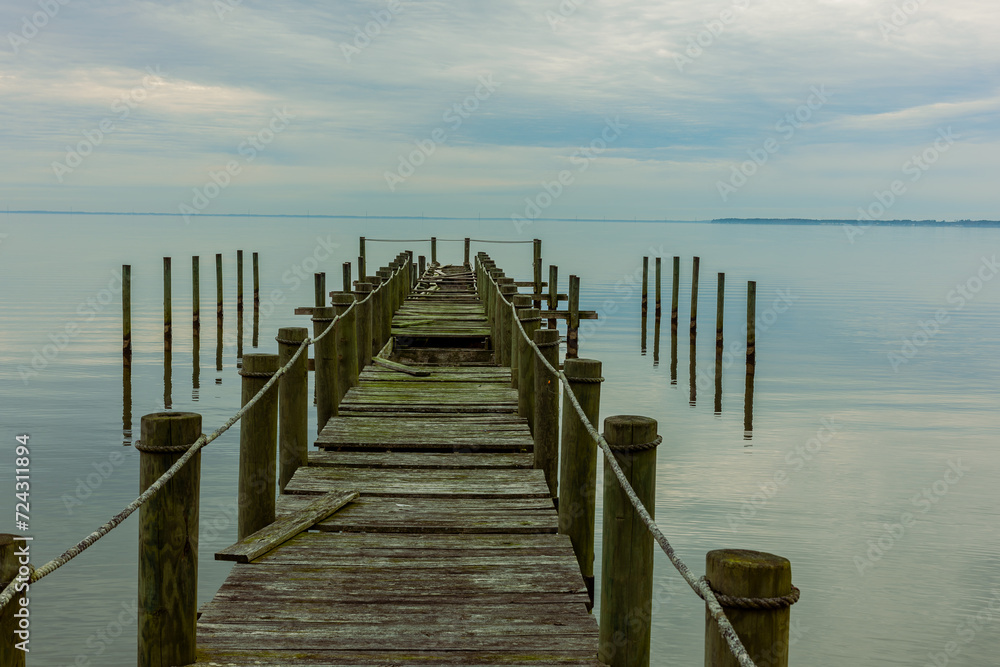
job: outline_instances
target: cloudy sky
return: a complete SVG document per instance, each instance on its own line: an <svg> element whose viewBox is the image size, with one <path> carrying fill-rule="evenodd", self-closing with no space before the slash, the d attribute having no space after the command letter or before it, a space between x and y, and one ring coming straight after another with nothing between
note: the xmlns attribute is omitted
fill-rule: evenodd
<svg viewBox="0 0 1000 667"><path fill-rule="evenodd" d="M859 208L884 218L1000 219L996 196L1000 139L1000 5L990 0L659 0L355 1L208 0L192 1L2 0L0 59L0 196L11 209L233 213L299 213L694 220L721 217L857 218Z"/></svg>

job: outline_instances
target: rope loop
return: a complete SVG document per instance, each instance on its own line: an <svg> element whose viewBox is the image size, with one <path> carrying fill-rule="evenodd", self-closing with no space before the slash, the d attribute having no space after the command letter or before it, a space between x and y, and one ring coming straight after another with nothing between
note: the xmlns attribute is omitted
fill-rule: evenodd
<svg viewBox="0 0 1000 667"><path fill-rule="evenodd" d="M606 379L603 377L588 378L584 377L572 377L566 376L570 383L582 383L586 384L591 383L603 383Z"/></svg>
<svg viewBox="0 0 1000 667"><path fill-rule="evenodd" d="M617 452L632 453L654 449L662 443L662 436L658 436L648 443L637 443L625 445L614 445L608 443L611 450Z"/></svg>
<svg viewBox="0 0 1000 667"><path fill-rule="evenodd" d="M561 344L562 340L556 340L551 342L539 343L535 342L535 347L542 349L550 348L553 347L557 347Z"/></svg>
<svg viewBox="0 0 1000 667"><path fill-rule="evenodd" d="M518 318L521 323L539 322L543 319L540 317L533 317L529 318Z"/></svg>
<svg viewBox="0 0 1000 667"><path fill-rule="evenodd" d="M187 451L192 447L194 443L181 445L176 445L154 446L145 444L140 439L133 442L133 447L138 451L148 453L183 453Z"/></svg>
<svg viewBox="0 0 1000 667"><path fill-rule="evenodd" d="M312 317L311 320L312 322L325 323L332 322L336 320L337 319L336 317L330 318L322 318Z"/></svg>
<svg viewBox="0 0 1000 667"><path fill-rule="evenodd" d="M276 335L275 339L278 343L282 344L295 345L300 345L306 342L306 340L298 341L288 339L284 339L277 336Z"/></svg>
<svg viewBox="0 0 1000 667"><path fill-rule="evenodd" d="M241 369L238 372L239 375L243 377L256 378L270 378L274 376L276 372L268 372L264 371L252 372Z"/></svg>
<svg viewBox="0 0 1000 667"><path fill-rule="evenodd" d="M780 597L762 598L750 598L725 595L712 589L716 599L722 607L746 609L769 610L783 609L789 607L800 600L800 590L792 585L790 593ZM700 579L711 588L711 582L703 575ZM704 598L700 591L699 596Z"/></svg>

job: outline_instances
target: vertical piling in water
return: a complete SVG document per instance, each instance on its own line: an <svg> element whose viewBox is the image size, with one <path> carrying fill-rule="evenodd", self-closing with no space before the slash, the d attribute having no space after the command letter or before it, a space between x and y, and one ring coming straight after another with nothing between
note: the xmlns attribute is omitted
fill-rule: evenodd
<svg viewBox="0 0 1000 667"><path fill-rule="evenodd" d="M138 588L138 642L137 663L138 667L155 667L190 664L196 660L196 646L200 473L200 451L139 509ZM144 491L167 471L201 435L202 418L198 413L156 413L143 416L141 420L141 439L134 445L140 452L139 465L140 491Z"/></svg>
<svg viewBox="0 0 1000 667"><path fill-rule="evenodd" d="M358 303L356 307L357 315L357 333L358 373L371 363L372 357L372 341L373 314L372 305L373 301L370 297L373 287L370 282L357 282L354 294Z"/></svg>
<svg viewBox="0 0 1000 667"><path fill-rule="evenodd" d="M25 667L26 652L16 647L17 642L25 640L15 635L15 631L28 632L19 628L19 620L15 613L26 613L28 608L27 592L15 593L12 599L0 613L0 667ZM0 586L5 588L20 576L27 582L29 567L25 564L20 563L16 552L26 544L21 537L11 534L0 534Z"/></svg>
<svg viewBox="0 0 1000 667"><path fill-rule="evenodd" d="M391 322L394 311L394 309L391 279L392 273L391 269L382 268L378 270L378 274L382 280L381 287L382 294L381 305L382 311L380 320L381 324L380 339L381 344L379 349L386 344L391 336Z"/></svg>
<svg viewBox="0 0 1000 667"><path fill-rule="evenodd" d="M341 292L353 292L352 275L352 267L350 262L343 262L343 278L342 282L343 286Z"/></svg>
<svg viewBox="0 0 1000 667"><path fill-rule="evenodd" d="M327 304L326 290L325 273L323 272L314 273L314 307L325 307Z"/></svg>
<svg viewBox="0 0 1000 667"><path fill-rule="evenodd" d="M277 446L278 392L273 388L245 413L241 421L238 494L238 539L242 539L273 522L275 518L276 454ZM278 355L252 353L245 356L240 374L242 378L242 405L246 405L263 387L279 368Z"/></svg>
<svg viewBox="0 0 1000 667"><path fill-rule="evenodd" d="M661 317L661 257L655 257L655 292L654 315L657 322Z"/></svg>
<svg viewBox="0 0 1000 667"><path fill-rule="evenodd" d="M497 339L494 345L496 351L497 363L502 366L510 366L511 342L511 335L512 331L511 324L513 316L509 305L517 291L517 287L512 282L501 286L501 299L496 313L497 327Z"/></svg>
<svg viewBox="0 0 1000 667"><path fill-rule="evenodd" d="M679 306L679 289L680 267L680 256L673 256L672 288L671 319L671 330L672 336L676 335L678 328Z"/></svg>
<svg viewBox="0 0 1000 667"><path fill-rule="evenodd" d="M336 337L335 331L331 331L322 338L316 341L313 347L315 364L314 383L315 388L318 432L322 430L331 417L336 416L338 411L336 397L337 360ZM336 310L332 307L316 307L313 312L312 320L313 324L313 338L317 337L324 332L336 316Z"/></svg>
<svg viewBox="0 0 1000 667"><path fill-rule="evenodd" d="M383 327L383 309L382 305L383 291L381 287L382 278L376 275L374 276L367 276L367 282L373 286L373 289L370 300L371 308L371 329L370 344L372 348L372 358L380 352L384 343L381 338Z"/></svg>
<svg viewBox="0 0 1000 667"><path fill-rule="evenodd" d="M561 429L562 450L560 459L559 518L559 532L569 535L593 606L594 592L595 517L597 446L569 401L568 392L572 391L591 425L598 423L602 365L600 361L588 359L567 359L564 363L564 374L569 382L563 408Z"/></svg>
<svg viewBox="0 0 1000 667"><path fill-rule="evenodd" d="M558 376L547 369L537 354L532 351L534 362L534 429L533 433L534 445L534 468L543 469L552 499L558 504L559 440L559 390L560 382ZM533 335L533 341L549 364L557 369L559 361L559 332L555 329L537 329Z"/></svg>
<svg viewBox="0 0 1000 667"><path fill-rule="evenodd" d="M604 503L602 553L602 587L600 621L599 659L611 667L649 665L650 653L653 558L653 538L635 510L609 465L604 466ZM650 516L655 518L656 449L659 443L656 420L638 416L626 415L606 418L604 424L605 437L620 467Z"/></svg>
<svg viewBox="0 0 1000 667"><path fill-rule="evenodd" d="M579 313L580 280L578 276L572 275L569 278L568 305L567 336L567 346L566 359L578 358L579 344L579 324L580 320Z"/></svg>
<svg viewBox="0 0 1000 667"><path fill-rule="evenodd" d="M510 333L508 339L510 345L511 388L518 388L521 334L518 325L522 311L531 307L531 296L523 294L516 294L512 296L512 302L514 309L513 315L510 319Z"/></svg>
<svg viewBox="0 0 1000 667"><path fill-rule="evenodd" d="M198 336L200 329L200 256L192 256L192 322L194 335Z"/></svg>
<svg viewBox="0 0 1000 667"><path fill-rule="evenodd" d="M172 337L172 308L171 285L171 257L164 257L163 262L163 329L164 339L168 345Z"/></svg>
<svg viewBox="0 0 1000 667"><path fill-rule="evenodd" d="M243 250L237 250L237 311L242 313L244 306L243 292L244 280Z"/></svg>
<svg viewBox="0 0 1000 667"><path fill-rule="evenodd" d="M122 265L122 311L123 333L123 355L126 360L126 362L131 359L132 350L131 333L131 265Z"/></svg>
<svg viewBox="0 0 1000 667"><path fill-rule="evenodd" d="M253 252L252 257L253 287L254 307L259 308L260 299L259 292L260 292L259 273L259 252Z"/></svg>
<svg viewBox="0 0 1000 667"><path fill-rule="evenodd" d="M308 463L308 449L309 445L308 430L308 348L299 355L294 363L279 380L278 392L279 402L278 408L279 468L279 491L283 492L286 485L298 468ZM280 328L277 335L278 349L278 365L283 368L292 358L308 335L308 329L304 327Z"/></svg>
<svg viewBox="0 0 1000 667"><path fill-rule="evenodd" d="M756 281L748 281L747 286L747 320L746 363L749 371L755 364L755 321Z"/></svg>
<svg viewBox="0 0 1000 667"><path fill-rule="evenodd" d="M421 280L424 276L426 271L426 257L423 255L418 255L418 275Z"/></svg>
<svg viewBox="0 0 1000 667"><path fill-rule="evenodd" d="M535 434L534 367L534 359L535 353L528 341L533 341L534 332L539 329L540 321L539 310L533 307L524 309L519 312L518 317L527 337L517 333L519 351L518 376L518 414L526 418L532 434Z"/></svg>
<svg viewBox="0 0 1000 667"><path fill-rule="evenodd" d="M540 310L541 308L541 301L540 297L542 290L542 270L541 239L533 239L533 295L533 307Z"/></svg>
<svg viewBox="0 0 1000 667"><path fill-rule="evenodd" d="M724 299L725 281L725 274L719 271L717 279L717 297L716 320L716 344L717 348L721 348L723 344Z"/></svg>
<svg viewBox="0 0 1000 667"><path fill-rule="evenodd" d="M436 237L431 237L431 265L437 265L437 241Z"/></svg>
<svg viewBox="0 0 1000 667"><path fill-rule="evenodd" d="M408 277L407 286L407 294L415 288L417 283L417 275L416 266L414 259L413 251L407 251L407 273Z"/></svg>
<svg viewBox="0 0 1000 667"><path fill-rule="evenodd" d="M340 318L332 335L336 337L337 357L337 390L336 401L338 406L349 389L358 384L359 364L357 314L357 307L351 308L355 303L355 295L351 292L333 292L330 297L336 313Z"/></svg>
<svg viewBox="0 0 1000 667"><path fill-rule="evenodd" d="M787 667L790 623L790 606L798 597L798 591L792 586L790 562L786 558L763 552L735 549L709 551L706 557L706 577L714 592L733 598L769 599L781 599L782 603L764 608L751 608L727 604L725 599L719 600L722 608L749 655L760 665L764 664L776 667ZM706 610L705 641L705 667L735 667L739 665L719 631L718 624Z"/></svg>
<svg viewBox="0 0 1000 667"><path fill-rule="evenodd" d="M470 268L470 259L471 239L468 237L464 237L464 265L467 269Z"/></svg>
<svg viewBox="0 0 1000 667"><path fill-rule="evenodd" d="M216 282L217 304L217 320L221 323L223 316L224 309L223 308L223 257L221 253L217 253L216 256Z"/></svg>
<svg viewBox="0 0 1000 667"><path fill-rule="evenodd" d="M649 257L643 256L642 273L641 298L641 314L643 319L647 318L648 306L648 281Z"/></svg>
<svg viewBox="0 0 1000 667"><path fill-rule="evenodd" d="M549 265L548 292L548 301L547 306L549 311L558 311L558 267L555 265ZM555 317L548 317L547 327L554 330L557 329L557 321Z"/></svg>
<svg viewBox="0 0 1000 667"><path fill-rule="evenodd" d="M691 295L690 328L692 338L696 333L697 327L697 310L698 300L699 272L700 258L696 256L693 259L692 280Z"/></svg>
<svg viewBox="0 0 1000 667"><path fill-rule="evenodd" d="M359 239L359 259L358 270L359 280L364 280L367 275L366 248L366 237L362 236Z"/></svg>

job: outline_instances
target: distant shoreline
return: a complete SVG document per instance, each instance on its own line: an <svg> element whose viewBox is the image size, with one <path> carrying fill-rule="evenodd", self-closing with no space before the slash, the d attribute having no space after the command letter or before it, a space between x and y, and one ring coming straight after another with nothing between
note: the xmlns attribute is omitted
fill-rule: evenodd
<svg viewBox="0 0 1000 667"><path fill-rule="evenodd" d="M905 219L860 221L856 220L786 218L723 218L708 220L634 219L584 218L536 218L532 222L601 222L654 224L659 223L746 224L771 225L849 225L861 227L879 226L962 227L1000 227L1000 220L959 220L955 221L933 220L913 220ZM249 218L334 219L362 220L367 219L398 220L453 220L509 221L509 217L476 217L396 215L301 214L206 213L200 213L189 217ZM7 210L8 214L132 216L145 217L185 217L182 213L160 212L65 211L42 210Z"/></svg>

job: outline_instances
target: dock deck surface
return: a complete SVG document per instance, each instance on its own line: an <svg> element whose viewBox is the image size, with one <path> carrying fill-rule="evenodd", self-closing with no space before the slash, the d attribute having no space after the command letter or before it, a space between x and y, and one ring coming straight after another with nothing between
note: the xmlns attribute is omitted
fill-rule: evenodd
<svg viewBox="0 0 1000 667"><path fill-rule="evenodd" d="M255 561L237 565L198 619L198 665L597 665L598 624L588 611L589 597L568 537L558 534L558 519L542 471L533 468L533 441L525 419L517 415L517 394L510 386L510 369L487 365L490 330L470 274L461 266L438 268L434 279L412 293L391 323L395 340L441 354L455 344L469 349L456 349L448 365L425 365L430 374L423 378L373 365L366 367L318 438L308 466L298 469L278 501L278 516L297 512L326 492L359 489L361 497Z"/></svg>

